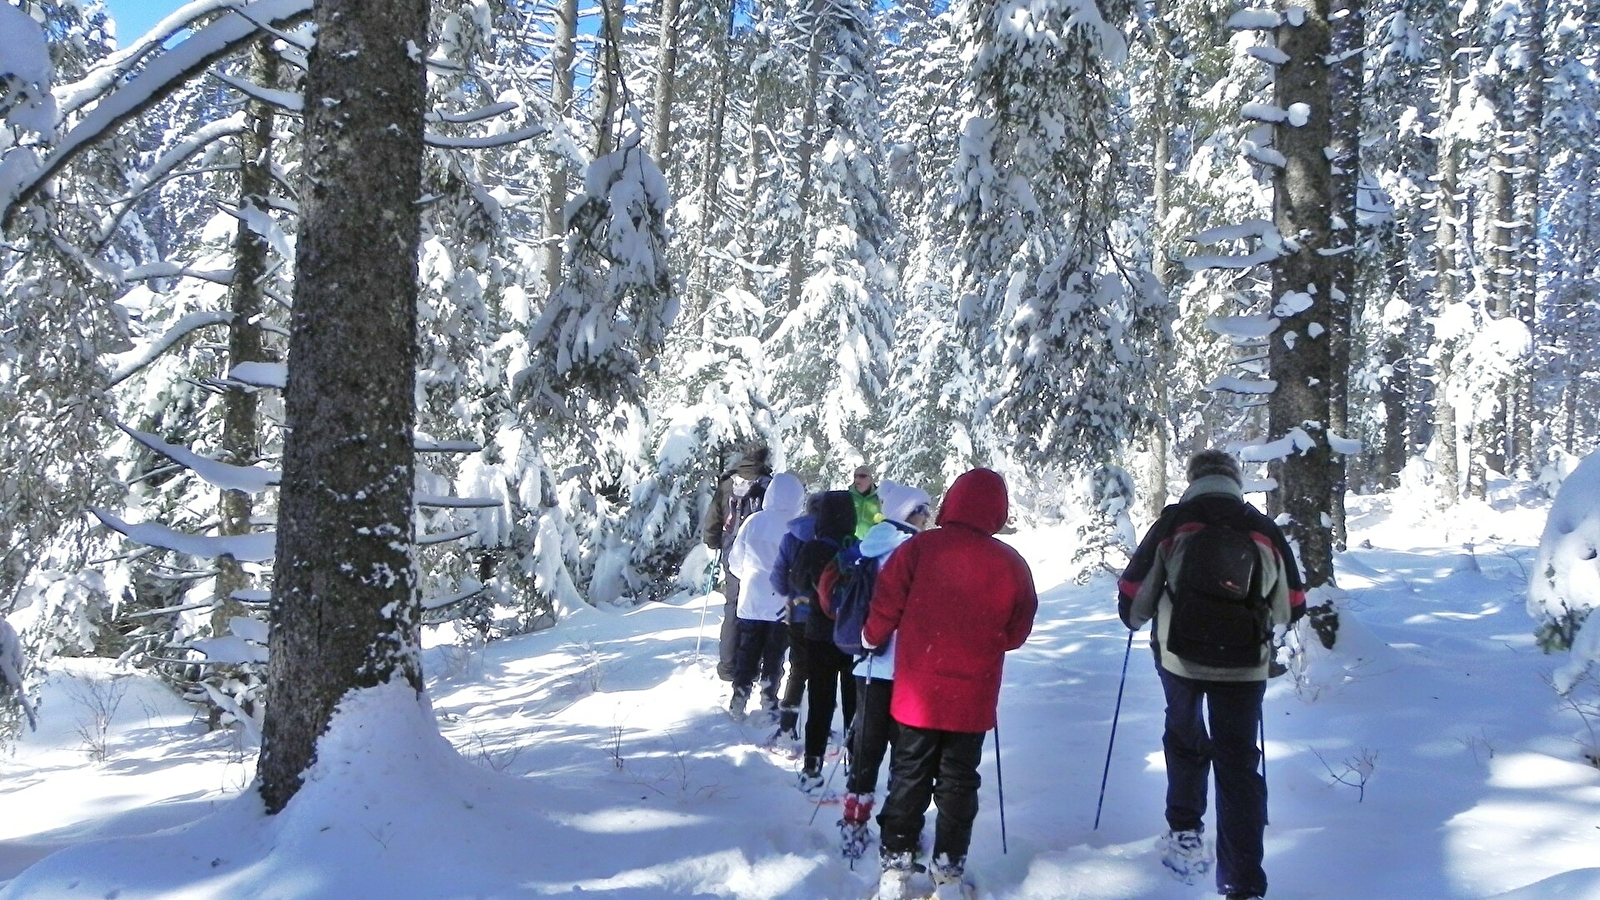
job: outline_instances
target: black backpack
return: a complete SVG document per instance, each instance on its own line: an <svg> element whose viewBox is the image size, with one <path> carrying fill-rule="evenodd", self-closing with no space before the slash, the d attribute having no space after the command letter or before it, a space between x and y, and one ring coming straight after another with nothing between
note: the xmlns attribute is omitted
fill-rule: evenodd
<svg viewBox="0 0 1600 900"><path fill-rule="evenodd" d="M1250 668L1263 664L1263 650L1271 636L1269 599L1264 593L1259 550L1252 535L1221 523L1204 523L1188 538L1177 582L1171 593L1172 613L1167 630L1167 650L1186 660L1217 668Z"/></svg>
<svg viewBox="0 0 1600 900"><path fill-rule="evenodd" d="M818 504L815 527L815 536L798 549L788 571L791 595L815 597L818 583L826 566L852 540L855 523L854 503L847 491L829 491L824 494Z"/></svg>

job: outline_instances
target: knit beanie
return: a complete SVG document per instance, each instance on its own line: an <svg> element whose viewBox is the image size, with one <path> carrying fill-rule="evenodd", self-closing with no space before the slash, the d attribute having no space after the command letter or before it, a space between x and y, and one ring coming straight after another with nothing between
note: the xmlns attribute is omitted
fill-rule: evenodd
<svg viewBox="0 0 1600 900"><path fill-rule="evenodd" d="M1197 452L1188 460L1187 471L1188 480L1192 483L1202 478L1215 475L1226 476L1242 486L1243 482L1240 465L1233 455L1225 451L1209 449Z"/></svg>

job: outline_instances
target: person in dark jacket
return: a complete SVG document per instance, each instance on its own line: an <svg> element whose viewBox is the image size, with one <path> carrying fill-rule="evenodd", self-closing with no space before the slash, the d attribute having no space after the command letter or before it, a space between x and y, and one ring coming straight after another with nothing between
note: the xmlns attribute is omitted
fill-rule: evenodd
<svg viewBox="0 0 1600 900"><path fill-rule="evenodd" d="M803 765L799 780L800 789L810 794L823 786L822 765L832 731L835 710L842 708L844 725L848 726L855 716L855 683L850 671L852 660L833 642L833 620L818 602L819 583L828 565L839 553L855 543L854 532L856 521L855 507L848 491L827 491L820 499L813 539L801 545L789 567L791 584L802 588L808 599L810 610L805 627L807 702Z"/></svg>
<svg viewBox="0 0 1600 900"><path fill-rule="evenodd" d="M720 631L718 675L723 681L733 681L736 665L738 624L737 607L740 592L738 579L728 567L728 552L744 519L761 508L764 493L771 476L770 451L764 444L755 444L747 449L738 463L720 477L710 505L702 522L702 540L707 547L719 553L719 566L725 605Z"/></svg>
<svg viewBox="0 0 1600 900"><path fill-rule="evenodd" d="M1136 631L1154 618L1151 642L1166 701L1163 743L1168 784L1166 814L1169 831L1162 837L1163 863L1178 879L1191 882L1211 868L1211 861L1202 836L1209 778L1214 772L1218 800L1216 889L1230 900L1264 897L1268 883L1262 865L1268 794L1256 743L1270 659L1270 635L1263 639L1257 665L1224 667L1187 659L1172 651L1169 639L1174 599L1193 537L1208 524L1220 524L1253 537L1259 557L1260 595L1267 598L1271 626L1289 626L1305 612L1304 586L1291 550L1277 524L1243 500L1242 475L1234 456L1219 450L1204 450L1191 457L1186 472L1191 483L1178 504L1168 506L1143 539L1119 580L1118 612L1127 627Z"/></svg>
<svg viewBox="0 0 1600 900"><path fill-rule="evenodd" d="M817 515L820 509L823 492L816 492L807 498L806 514L790 521L788 530L780 543L778 557L770 576L773 589L786 598L785 620L788 631L788 668L779 707L779 723L774 738L800 743L798 727L801 704L809 671L805 639L806 625L811 609L811 598L806 592L796 590L790 572L800 547L815 537Z"/></svg>
<svg viewBox="0 0 1600 900"><path fill-rule="evenodd" d="M950 486L937 517L938 528L913 536L893 553L878 575L862 644L875 648L896 637L895 680L890 710L899 728L891 758L888 796L878 820L881 833L880 897L904 897L930 800L938 802L931 874L936 884L971 894L965 863L978 806L979 766L985 733L995 726L1005 653L1021 646L1031 632L1038 602L1030 569L1017 551L993 537L1006 523L1009 507L1006 485L999 473L981 468L964 473Z"/></svg>

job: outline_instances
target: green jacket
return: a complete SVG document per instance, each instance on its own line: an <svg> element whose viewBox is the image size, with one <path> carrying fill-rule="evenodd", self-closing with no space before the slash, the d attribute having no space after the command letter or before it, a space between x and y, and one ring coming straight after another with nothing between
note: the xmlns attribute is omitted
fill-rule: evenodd
<svg viewBox="0 0 1600 900"><path fill-rule="evenodd" d="M875 485L873 490L865 494L858 492L854 487L850 488L850 494L855 506L856 516L856 522L855 535L858 540L862 540L874 525L885 520Z"/></svg>

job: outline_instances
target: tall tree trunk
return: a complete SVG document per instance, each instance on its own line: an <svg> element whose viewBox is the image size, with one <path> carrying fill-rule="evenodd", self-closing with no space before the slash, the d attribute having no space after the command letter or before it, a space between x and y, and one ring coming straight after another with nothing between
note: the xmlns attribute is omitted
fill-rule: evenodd
<svg viewBox="0 0 1600 900"><path fill-rule="evenodd" d="M1487 315L1497 319L1512 314L1518 279L1516 252L1518 227L1515 216L1516 146L1522 137L1517 133L1513 91L1507 72L1497 76L1483 75L1480 83L1486 87L1494 108L1496 126L1491 149L1487 185L1490 206L1487 225L1488 303ZM1480 498L1486 495L1487 471L1507 472L1506 436L1509 430L1513 388L1507 383L1496 387L1498 399L1497 409L1485 419L1473 422L1474 450L1469 478L1469 493Z"/></svg>
<svg viewBox="0 0 1600 900"><path fill-rule="evenodd" d="M1358 189L1361 171L1360 141L1363 86L1364 0L1330 0L1331 54L1328 76L1332 118L1330 139L1333 215L1342 226L1332 237L1339 252L1328 258L1330 272L1328 423L1329 431L1347 439L1352 437L1348 415L1354 292L1357 252L1360 241L1358 218ZM1330 454L1331 491L1329 497L1333 548L1343 550L1347 542L1345 499L1348 488L1348 460L1343 453Z"/></svg>
<svg viewBox="0 0 1600 900"><path fill-rule="evenodd" d="M747 260L752 263L756 262L756 240L755 219L763 173L763 157L761 152L763 120L767 93L760 81L761 77L758 73L750 103L745 161L745 186L740 217L740 242ZM754 267L746 264L740 268L741 288L752 295L756 292Z"/></svg>
<svg viewBox="0 0 1600 900"><path fill-rule="evenodd" d="M1166 4L1158 0L1151 19L1159 45L1155 48L1154 137L1152 168L1153 216L1159 235L1170 211L1172 150L1171 132L1177 120L1175 107L1181 94L1172 83L1173 34L1166 24ZM1151 424L1148 481L1144 494L1146 515L1154 520L1166 505L1169 479L1167 465L1170 448L1170 391L1165 375L1172 365L1171 328L1163 321L1156 330L1156 350L1162 361L1163 372L1154 381L1155 415ZM1166 245L1158 243L1151 252L1152 275L1166 298L1171 304L1171 262Z"/></svg>
<svg viewBox="0 0 1600 900"><path fill-rule="evenodd" d="M1459 83L1456 55L1460 47L1459 24L1452 24L1445 33L1441 47L1439 121L1437 127L1438 185L1435 204L1437 221L1435 242L1438 311L1445 310L1460 300L1459 263L1457 253L1461 215L1458 199L1458 151L1444 124L1457 102ZM1450 337L1436 342L1434 368L1434 435L1435 482L1441 508L1455 504L1460 497L1459 437L1454 405L1453 388L1456 339Z"/></svg>
<svg viewBox="0 0 1600 900"><path fill-rule="evenodd" d="M1333 195L1331 163L1325 151L1330 142L1329 0L1291 0L1284 9L1292 15L1297 7L1305 12L1302 24L1279 27L1276 42L1289 59L1276 69L1276 105L1286 111L1301 103L1310 113L1303 125L1278 124L1275 143L1287 161L1274 178L1274 220L1281 234L1299 245L1276 262L1273 273L1273 291L1281 323L1269 346L1271 374L1278 384L1270 399L1270 428L1273 439L1281 439L1300 429L1310 440L1310 448L1288 454L1278 467L1279 485L1290 536L1298 544L1308 588L1333 582L1329 509L1333 466L1326 431L1329 415L1331 293L1334 286L1329 258L1319 253L1333 246L1330 199Z"/></svg>
<svg viewBox="0 0 1600 900"><path fill-rule="evenodd" d="M712 90L700 179L700 214L691 251L695 254L690 268L688 321L701 321L711 301L711 257L708 252L713 236L713 228L722 211L721 192L722 172L726 154L726 109L731 80L730 33L733 26L733 5L731 0L721 0L716 7L718 19L712 38L712 55L716 65L716 82Z"/></svg>
<svg viewBox="0 0 1600 900"><path fill-rule="evenodd" d="M422 685L418 640L420 609L412 564L413 447L421 171L426 71L418 48L427 46L428 0L317 0L312 16L318 33L306 75L304 171L285 409L287 425L272 608L268 700L258 767L260 790L269 813L283 810L298 790L337 704L349 691L402 678L420 692Z"/></svg>
<svg viewBox="0 0 1600 900"><path fill-rule="evenodd" d="M802 111L801 135L797 165L798 194L797 199L798 220L788 262L787 309L792 310L798 308L805 279L812 242L808 221L813 192L812 172L817 146L818 95L825 32L824 14L828 7L828 0L812 0L806 20L809 36Z"/></svg>
<svg viewBox="0 0 1600 900"><path fill-rule="evenodd" d="M614 132L622 88L621 48L624 12L622 0L601 0L602 21L596 64L597 95L595 99L595 117L596 139L594 156L598 158L616 150Z"/></svg>
<svg viewBox="0 0 1600 900"><path fill-rule="evenodd" d="M1544 61L1547 0L1525 0L1520 25L1519 41L1526 49L1527 70L1521 83L1522 159L1520 182L1517 190L1519 235L1517 257L1519 275L1514 305L1515 313L1533 335L1537 335L1537 294L1540 259L1538 225L1543 166L1543 127L1546 71ZM1514 380L1511 442L1516 469L1525 476L1537 470L1540 462L1534 458L1533 435L1536 420L1543 419L1533 401L1531 365L1520 367Z"/></svg>
<svg viewBox="0 0 1600 900"><path fill-rule="evenodd" d="M652 156L658 168L665 172L668 168L666 157L669 148L676 82L676 66L679 42L680 22L680 0L662 0L660 7L660 31L657 54L657 72L654 101L654 129L652 145Z"/></svg>
<svg viewBox="0 0 1600 900"><path fill-rule="evenodd" d="M1376 479L1380 489L1393 490L1399 486L1400 476L1409 456L1409 443L1407 438L1408 410L1412 387L1408 334L1410 327L1389 321L1384 317L1382 356L1384 369L1387 373L1381 389L1381 396L1384 407L1384 420L1381 445L1372 456L1376 466ZM1384 233L1383 250L1389 282L1389 296L1400 297L1406 260L1406 248L1397 232L1391 228Z"/></svg>
<svg viewBox="0 0 1600 900"><path fill-rule="evenodd" d="M547 155L549 170L549 183L544 206L545 279L547 291L553 291L561 284L564 243L566 230L565 207L567 202L570 164L558 150ZM576 60L577 0L559 0L552 58L551 106L563 129L571 116L574 86L574 65Z"/></svg>
<svg viewBox="0 0 1600 900"><path fill-rule="evenodd" d="M234 236L234 274L230 287L229 368L243 363L267 361L259 319L263 311L263 280L268 266L268 245L266 239L241 219ZM272 136L275 109L268 103L253 99L246 104L246 128L240 139L240 189L238 205L241 213L252 210L266 214L272 189ZM257 395L254 389L236 385L223 396L222 461L248 467L261 459ZM230 619L245 614L245 608L233 595L250 587L250 580L233 556L219 558L211 625L213 634L228 634ZM221 536L237 536L251 532L252 495L243 491L222 489L219 504ZM249 74L250 81L271 88L276 86L280 61L265 39L254 45Z"/></svg>

